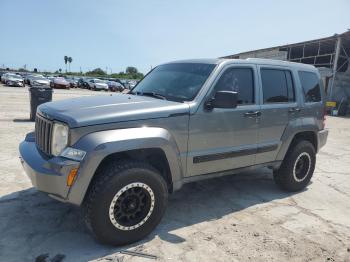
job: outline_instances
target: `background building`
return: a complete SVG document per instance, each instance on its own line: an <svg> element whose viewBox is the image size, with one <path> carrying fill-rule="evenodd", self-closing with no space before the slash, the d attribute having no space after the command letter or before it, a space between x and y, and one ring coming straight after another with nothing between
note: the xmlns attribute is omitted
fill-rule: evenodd
<svg viewBox="0 0 350 262"><path fill-rule="evenodd" d="M336 101L338 107L350 100L350 67L349 63L350 55L350 31L340 34L336 34L332 36L314 40L257 50L240 53L223 57L224 58L238 59L253 58L265 58L297 62L314 65L319 69L323 80L328 101Z"/></svg>

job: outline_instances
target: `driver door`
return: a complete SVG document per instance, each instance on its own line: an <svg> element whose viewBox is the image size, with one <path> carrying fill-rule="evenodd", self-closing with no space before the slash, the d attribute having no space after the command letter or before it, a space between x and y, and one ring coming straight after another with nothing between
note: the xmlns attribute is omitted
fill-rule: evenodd
<svg viewBox="0 0 350 262"><path fill-rule="evenodd" d="M258 138L258 122L260 106L257 102L258 98L257 72L255 65L234 66L230 65L224 69L206 98L204 100L195 114L190 116L189 129L188 155L187 160L187 176L193 176L223 171L249 166L254 164ZM234 91L238 92L238 106L235 108L215 108L211 110L206 110L204 104L209 98L214 96L215 92L221 90L230 91Z"/></svg>

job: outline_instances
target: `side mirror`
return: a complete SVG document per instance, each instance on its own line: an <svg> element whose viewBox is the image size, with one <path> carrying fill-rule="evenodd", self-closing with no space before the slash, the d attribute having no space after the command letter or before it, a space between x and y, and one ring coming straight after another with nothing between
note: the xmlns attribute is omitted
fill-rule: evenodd
<svg viewBox="0 0 350 262"><path fill-rule="evenodd" d="M217 91L212 99L209 99L205 104L205 108L208 110L210 110L214 108L236 108L237 106L238 96L238 92L230 91Z"/></svg>

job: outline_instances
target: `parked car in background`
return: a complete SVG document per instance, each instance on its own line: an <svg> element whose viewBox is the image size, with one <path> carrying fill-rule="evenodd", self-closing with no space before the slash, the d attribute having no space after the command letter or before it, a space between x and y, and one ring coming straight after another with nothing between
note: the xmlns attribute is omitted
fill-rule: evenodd
<svg viewBox="0 0 350 262"><path fill-rule="evenodd" d="M114 80L112 81L108 81L107 84L110 91L115 92L117 91L122 92L124 90L124 86L120 83Z"/></svg>
<svg viewBox="0 0 350 262"><path fill-rule="evenodd" d="M30 85L33 86L50 86L50 80L42 76L35 76L31 78L30 79Z"/></svg>
<svg viewBox="0 0 350 262"><path fill-rule="evenodd" d="M50 86L53 88L70 89L70 83L63 77L57 77L55 78L51 81Z"/></svg>
<svg viewBox="0 0 350 262"><path fill-rule="evenodd" d="M2 83L2 76L7 73L9 72L6 71L0 71L0 80Z"/></svg>
<svg viewBox="0 0 350 262"><path fill-rule="evenodd" d="M52 83L55 77L53 76L48 76L47 78L50 82L50 86L51 85L51 81Z"/></svg>
<svg viewBox="0 0 350 262"><path fill-rule="evenodd" d="M107 83L105 81L98 79L91 79L88 81L89 89L96 91L105 90L103 91L108 91L109 89Z"/></svg>
<svg viewBox="0 0 350 262"><path fill-rule="evenodd" d="M137 81L135 80L130 80L129 82L128 80L129 88L130 89L131 89L135 87L137 83Z"/></svg>
<svg viewBox="0 0 350 262"><path fill-rule="evenodd" d="M88 89L89 87L88 81L92 79L92 78L83 77L79 79L78 82L78 87L81 88Z"/></svg>
<svg viewBox="0 0 350 262"><path fill-rule="evenodd" d="M19 75L12 73L7 73L3 75L2 74L2 79L3 83L4 83L8 86L13 86L24 87L24 79Z"/></svg>
<svg viewBox="0 0 350 262"><path fill-rule="evenodd" d="M44 78L44 76L40 74L27 74L24 79L24 80L26 84L31 85L32 80L35 78Z"/></svg>
<svg viewBox="0 0 350 262"><path fill-rule="evenodd" d="M84 78L79 78L77 84L77 85L79 88L83 88L84 82Z"/></svg>
<svg viewBox="0 0 350 262"><path fill-rule="evenodd" d="M73 77L67 77L65 78L68 83L69 81L70 87L71 88L77 88L78 86L78 79Z"/></svg>

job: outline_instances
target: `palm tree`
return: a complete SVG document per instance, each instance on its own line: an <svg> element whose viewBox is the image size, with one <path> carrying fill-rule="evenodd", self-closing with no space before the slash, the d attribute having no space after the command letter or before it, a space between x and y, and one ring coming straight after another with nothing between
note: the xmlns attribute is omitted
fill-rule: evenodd
<svg viewBox="0 0 350 262"><path fill-rule="evenodd" d="M68 56L64 56L64 61L66 68L66 74L67 72L67 68Z"/></svg>
<svg viewBox="0 0 350 262"><path fill-rule="evenodd" d="M72 57L68 57L69 67L69 73L71 70L70 69L70 65L73 60Z"/></svg>

